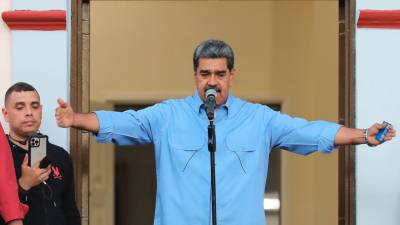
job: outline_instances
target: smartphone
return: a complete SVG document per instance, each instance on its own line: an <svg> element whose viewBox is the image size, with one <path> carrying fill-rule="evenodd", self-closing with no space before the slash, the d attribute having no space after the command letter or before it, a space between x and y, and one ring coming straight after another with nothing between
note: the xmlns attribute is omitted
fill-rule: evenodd
<svg viewBox="0 0 400 225"><path fill-rule="evenodd" d="M47 155L47 148L48 136L40 134L36 134L36 135L30 137L29 140L29 166L31 166L38 162L42 161Z"/></svg>

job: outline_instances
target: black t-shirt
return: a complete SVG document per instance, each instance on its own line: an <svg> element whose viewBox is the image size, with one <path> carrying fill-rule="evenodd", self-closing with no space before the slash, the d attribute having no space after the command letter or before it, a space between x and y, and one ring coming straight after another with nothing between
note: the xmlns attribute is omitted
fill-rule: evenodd
<svg viewBox="0 0 400 225"><path fill-rule="evenodd" d="M81 225L81 221L79 212L76 206L75 198L74 185L73 167L71 159L69 155L65 150L58 146L48 143L47 146L47 156L51 163L51 172L48 180L46 180L47 185L43 183L31 188L29 191L25 192L20 187L19 195L21 201L29 206L29 210L23 221L24 225ZM21 165L25 156L28 152L9 140L9 142L12 152L17 179L18 180L21 176ZM5 224L1 218L0 220L0 225Z"/></svg>

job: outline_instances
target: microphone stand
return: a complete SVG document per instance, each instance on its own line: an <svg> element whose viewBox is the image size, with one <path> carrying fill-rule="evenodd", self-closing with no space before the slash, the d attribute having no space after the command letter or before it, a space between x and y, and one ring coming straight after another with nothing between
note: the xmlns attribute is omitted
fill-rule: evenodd
<svg viewBox="0 0 400 225"><path fill-rule="evenodd" d="M209 121L208 132L208 148L210 153L211 185L211 191L212 211L212 225L217 225L216 204L216 187L215 164L216 141L215 127L214 124L214 116L216 105L216 98L218 93L215 87L208 87L205 92L206 98L206 103L205 101L206 109L206 113Z"/></svg>
<svg viewBox="0 0 400 225"><path fill-rule="evenodd" d="M208 148L210 153L211 173L211 190L212 210L212 225L217 225L216 204L216 187L215 166L215 161L216 141L215 128L214 124L214 120L213 116L209 117L208 136Z"/></svg>

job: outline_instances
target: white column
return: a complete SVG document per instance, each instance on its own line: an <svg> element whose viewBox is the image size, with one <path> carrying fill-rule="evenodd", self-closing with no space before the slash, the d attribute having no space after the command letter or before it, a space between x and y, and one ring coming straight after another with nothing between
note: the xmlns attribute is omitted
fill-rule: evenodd
<svg viewBox="0 0 400 225"><path fill-rule="evenodd" d="M7 89L10 85L11 79L11 32L5 22L1 18L0 20L0 59L0 107L3 108L4 106L4 96ZM3 11L7 11L11 9L11 0L0 0L0 15ZM8 127L5 122L3 116L0 116L0 120L6 132L8 132Z"/></svg>
<svg viewBox="0 0 400 225"><path fill-rule="evenodd" d="M371 29L357 29L356 34L356 123L358 128L365 128L375 122L381 122L385 120L392 123L398 131L400 124L400 104L398 99L400 87L400 68L399 64L400 54L400 29ZM400 225L399 213L400 209L400 176L398 172L400 168L400 153L399 149L400 138L396 137L393 141L386 143L379 147L371 148L364 145L357 146L356 159L356 217L357 225L374 225L378 224L391 225ZM357 0L357 9L386 10L395 10L400 9L400 0Z"/></svg>

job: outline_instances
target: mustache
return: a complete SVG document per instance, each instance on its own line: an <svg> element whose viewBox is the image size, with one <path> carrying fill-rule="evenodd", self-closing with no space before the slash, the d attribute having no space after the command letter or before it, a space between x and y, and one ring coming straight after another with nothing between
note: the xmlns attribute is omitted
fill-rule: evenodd
<svg viewBox="0 0 400 225"><path fill-rule="evenodd" d="M221 89L219 87L210 85L206 85L205 90L213 89L217 91L219 94L221 91Z"/></svg>

